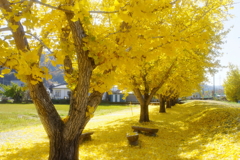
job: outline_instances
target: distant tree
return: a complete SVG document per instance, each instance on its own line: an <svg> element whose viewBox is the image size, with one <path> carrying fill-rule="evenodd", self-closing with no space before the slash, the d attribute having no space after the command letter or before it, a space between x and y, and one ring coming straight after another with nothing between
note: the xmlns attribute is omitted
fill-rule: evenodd
<svg viewBox="0 0 240 160"><path fill-rule="evenodd" d="M234 65L230 64L229 66L230 72L229 70L227 78L224 82L224 91L226 95L227 100L237 102L239 99L240 101L240 71L238 67Z"/></svg>
<svg viewBox="0 0 240 160"><path fill-rule="evenodd" d="M21 87L14 83L11 83L11 85L8 85L0 84L0 87L4 90L0 90L0 93L7 97L10 97L14 99L14 103L17 103L22 102L22 98L24 93L23 87Z"/></svg>

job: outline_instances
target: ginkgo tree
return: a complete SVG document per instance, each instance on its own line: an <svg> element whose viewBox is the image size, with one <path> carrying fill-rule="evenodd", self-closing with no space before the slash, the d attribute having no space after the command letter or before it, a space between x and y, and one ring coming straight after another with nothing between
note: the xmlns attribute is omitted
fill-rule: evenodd
<svg viewBox="0 0 240 160"><path fill-rule="evenodd" d="M92 116L94 111L101 100L102 93L110 88L116 80L123 78L124 81L132 81L126 87L131 89L141 97L144 92L145 98L153 96L150 91L157 91L168 77L175 64L176 55L183 50L190 50L194 47L207 49L212 45L207 41L212 35L218 33L222 28L221 20L226 19L227 13L231 0L213 1L201 0L197 1L181 0L172 0L158 1L154 0L142 1L129 0L125 1L117 0L88 1L84 0L61 0L57 1L49 0L0 0L0 31L1 35L0 42L1 53L0 55L1 77L13 69L17 71L16 76L27 85L41 121L46 131L50 141L49 160L71 160L78 159L80 137L84 128ZM68 116L62 121L43 85L43 79L51 78L48 68L40 65L40 59L44 56L46 61L51 60L53 65L61 65L64 72L64 77L71 91L71 99ZM150 76L148 69L153 70L155 75L156 71L161 71L162 75L153 84L154 76ZM165 59L169 62L155 68L155 64ZM143 111L143 122L148 120L146 107ZM151 81L149 88L141 84ZM127 73L126 68L133 70L127 74L119 74L123 72ZM136 74L136 84L134 79L128 79ZM146 77L148 81L139 82ZM145 106L148 106L147 101L143 101Z"/></svg>
<svg viewBox="0 0 240 160"><path fill-rule="evenodd" d="M179 57L178 62L177 60L177 65L174 69L175 74L172 74L169 78L169 79L157 93L159 94L160 106L159 112L164 113L166 112L165 108L165 102L167 102L166 107L169 108L174 105L176 101L178 98L188 96L197 91L200 89L200 84L204 81L206 80L205 75L207 71L206 68L208 68L216 66L214 59L210 58L211 53L207 56L203 54L194 54L191 52L184 52L185 56Z"/></svg>
<svg viewBox="0 0 240 160"><path fill-rule="evenodd" d="M204 55L199 61L200 64L205 61L213 48L218 49L215 44L218 44L222 36L215 37L215 35L221 35L223 28L223 23L222 21L226 19L228 15L227 11L231 6L232 1L177 1L148 1L152 5L146 6L143 1L134 1L120 2L125 5L120 5L124 13L119 13L119 17L125 22L122 30L118 30L123 36L120 37L119 34L110 35L116 37L118 44L125 47L126 50L125 57L121 59L122 67L117 68L116 72L123 76L117 79L122 89L128 88L126 89L133 91L141 105L139 122L146 122L150 121L148 113L148 106L152 98L156 93L168 80L170 76L178 73L174 72L174 68L178 67L176 61L181 60L181 57L186 56L185 52L189 52L193 55L199 52ZM124 78L128 76L128 80Z"/></svg>
<svg viewBox="0 0 240 160"><path fill-rule="evenodd" d="M36 107L38 114L50 140L49 160L69 160L78 159L80 138L82 132L101 100L103 90L109 89L112 84L110 80L108 84L104 83L96 78L91 80L92 74L96 77L103 75L111 75L112 68L111 61L113 56L110 47L114 48L108 38L102 39L101 34L108 32L114 32L103 24L94 25L95 21L94 17L90 15L92 5L86 1L56 1L20 0L0 0L0 7L1 13L0 17L1 35L0 42L1 54L0 58L1 76L8 73L13 69L17 71L16 77L25 82L30 92L30 95ZM47 67L40 65L40 59L44 56L46 61L53 59L52 65L61 65L65 75L65 79L71 91L71 99L68 116L62 120L45 89L43 85L43 79L47 79L51 78ZM96 68L105 63L102 70ZM97 73L93 73L95 68ZM112 57L108 58L109 54Z"/></svg>

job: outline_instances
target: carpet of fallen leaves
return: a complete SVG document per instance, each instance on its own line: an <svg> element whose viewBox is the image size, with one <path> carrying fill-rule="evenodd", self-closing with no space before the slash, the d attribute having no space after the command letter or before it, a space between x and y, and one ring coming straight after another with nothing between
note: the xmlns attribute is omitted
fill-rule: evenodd
<svg viewBox="0 0 240 160"><path fill-rule="evenodd" d="M116 159L125 160L181 160L190 159L194 160L199 159L210 160L214 159L235 160L240 160L240 108L228 104L211 101L194 101L184 104L179 104L167 110L167 113L158 113L159 106L150 106L150 118L152 121L148 123L138 123L139 109L130 109L102 116L97 116L91 119L84 132L93 131L92 140L84 142L80 147L80 155L79 159L90 160L111 160ZM30 127L20 130L9 132L4 132L0 133L0 160L46 160L48 156L48 139L41 125L36 127ZM160 129L159 130L156 137L150 137L140 134L139 137L140 142L138 146L130 146L127 141L126 135L132 133L131 125L133 125Z"/></svg>

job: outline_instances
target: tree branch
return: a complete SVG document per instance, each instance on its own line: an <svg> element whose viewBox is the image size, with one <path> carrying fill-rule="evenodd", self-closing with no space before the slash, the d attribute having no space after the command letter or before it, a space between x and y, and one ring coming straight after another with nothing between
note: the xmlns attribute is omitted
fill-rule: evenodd
<svg viewBox="0 0 240 160"><path fill-rule="evenodd" d="M142 104L144 103L144 100L141 92L139 88L135 88L134 90L133 88L134 95L136 95L136 97L139 101L141 105Z"/></svg>
<svg viewBox="0 0 240 160"><path fill-rule="evenodd" d="M44 3L38 0L31 0L29 3L28 8L27 6L27 11L29 7L30 8L33 2L47 7L50 8L63 11L69 13L73 13L73 11L61 8L61 5L58 7L53 6L49 4ZM120 11L89 11L89 13L95 13L106 14L117 13ZM16 3L21 3L25 1L26 1L28 0L23 0L19 2Z"/></svg>
<svg viewBox="0 0 240 160"><path fill-rule="evenodd" d="M41 5L54 9L63 11L69 13L73 13L73 11L61 8L60 7L62 6L57 7L44 3L37 0L31 0L34 2Z"/></svg>
<svg viewBox="0 0 240 160"><path fill-rule="evenodd" d="M27 33L26 31L26 34L30 35L40 42L40 44L46 48L50 53L53 53L50 48L45 45L43 41L33 34L31 33Z"/></svg>
<svg viewBox="0 0 240 160"><path fill-rule="evenodd" d="M169 78L170 74L171 71L175 64L175 61L178 59L175 59L172 64L168 70L165 74L163 78L162 79L162 80L157 87L153 88L151 92L149 97L153 97L157 91L161 88L167 79Z"/></svg>
<svg viewBox="0 0 240 160"><path fill-rule="evenodd" d="M10 27L3 27L5 28L0 28L0 32L9 31L11 31Z"/></svg>

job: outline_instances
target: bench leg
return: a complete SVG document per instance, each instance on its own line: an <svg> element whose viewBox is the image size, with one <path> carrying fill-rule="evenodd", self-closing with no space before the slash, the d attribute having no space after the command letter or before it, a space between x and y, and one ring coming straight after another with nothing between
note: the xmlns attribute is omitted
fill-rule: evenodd
<svg viewBox="0 0 240 160"><path fill-rule="evenodd" d="M83 135L85 136L81 136L80 139L80 143L79 144L83 143L85 141L90 141L92 139L91 136L92 135Z"/></svg>
<svg viewBox="0 0 240 160"><path fill-rule="evenodd" d="M129 144L132 146L137 146L139 144L138 141L138 140L134 141L129 141Z"/></svg>

